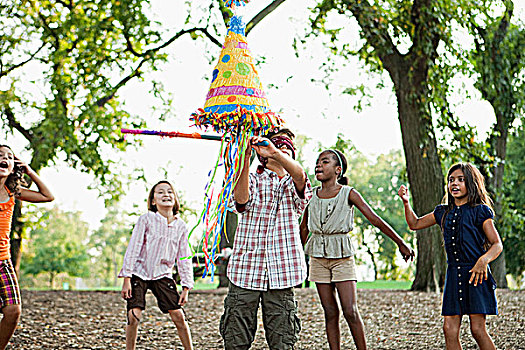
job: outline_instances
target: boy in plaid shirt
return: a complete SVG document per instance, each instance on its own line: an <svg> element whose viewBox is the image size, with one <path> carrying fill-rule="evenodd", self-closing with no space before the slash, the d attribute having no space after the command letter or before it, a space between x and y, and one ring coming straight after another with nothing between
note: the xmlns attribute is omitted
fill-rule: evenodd
<svg viewBox="0 0 525 350"><path fill-rule="evenodd" d="M225 348L238 350L249 349L254 339L257 327L257 313L260 302L263 312L263 320L267 342L270 349L293 349L300 329L293 287L301 283L306 277L306 266L300 237L298 220L312 195L312 188L304 171L295 159L295 149L293 145L294 134L286 128L261 137L251 137L250 143L257 153L261 164L254 175L249 173L251 147L248 147L243 167L234 191L235 207L241 218L235 234L233 250L228 266L227 274L230 281L229 291L224 303L224 313L221 318L220 329ZM269 145L255 145L269 139Z"/></svg>

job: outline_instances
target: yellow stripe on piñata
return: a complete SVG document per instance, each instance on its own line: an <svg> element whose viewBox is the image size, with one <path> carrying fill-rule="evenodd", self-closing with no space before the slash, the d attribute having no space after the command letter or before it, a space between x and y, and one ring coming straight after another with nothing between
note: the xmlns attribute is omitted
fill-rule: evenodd
<svg viewBox="0 0 525 350"><path fill-rule="evenodd" d="M213 97L207 100L204 106L205 108L220 105L240 104L243 105L254 105L264 107L269 107L267 99L250 97L249 96L235 95L225 95Z"/></svg>

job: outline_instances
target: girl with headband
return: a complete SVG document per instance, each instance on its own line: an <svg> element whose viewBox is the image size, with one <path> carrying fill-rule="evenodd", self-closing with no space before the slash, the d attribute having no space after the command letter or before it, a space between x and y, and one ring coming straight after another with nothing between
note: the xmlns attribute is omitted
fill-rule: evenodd
<svg viewBox="0 0 525 350"><path fill-rule="evenodd" d="M349 233L353 228L354 207L357 207L368 220L396 243L405 261L413 259L415 253L394 230L380 217L372 209L358 191L348 185L348 179L343 176L347 168L347 162L345 157L340 151L330 149L322 152L316 161L315 172L316 179L321 182L321 186L313 189L313 196L307 207L301 223L301 240L306 243L305 252L310 258L309 280L315 282L324 312L327 338L330 350L341 349L341 344L339 322L340 311L336 298L336 289L342 309L343 314L350 328L357 350L367 349L363 322L358 310L356 284L357 280L354 257L355 251L353 247Z"/></svg>

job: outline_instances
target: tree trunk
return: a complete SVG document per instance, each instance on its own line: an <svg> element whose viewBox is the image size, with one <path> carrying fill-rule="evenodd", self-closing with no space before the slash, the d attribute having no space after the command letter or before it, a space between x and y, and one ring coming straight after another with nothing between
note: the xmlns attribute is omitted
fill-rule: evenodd
<svg viewBox="0 0 525 350"><path fill-rule="evenodd" d="M511 119L502 115L497 115L497 121L494 129L492 142L493 152L497 161L496 166L492 170L492 175L488 180L488 186L494 201L495 221L498 221L502 212L502 194L504 170L505 166L506 152L508 133L508 122L505 121ZM490 264L493 276L499 288L508 288L506 277L506 270L505 255L503 251L498 258L492 262Z"/></svg>
<svg viewBox="0 0 525 350"><path fill-rule="evenodd" d="M19 272L20 268L21 255L22 235L24 227L24 223L21 219L21 208L22 204L20 200L15 200L15 206L13 211L12 224L10 238L10 248L11 260L13 264L17 277L21 277Z"/></svg>
<svg viewBox="0 0 525 350"><path fill-rule="evenodd" d="M423 83L425 79L417 76L418 73L407 69L402 71L402 65L395 75L394 81L398 105L398 115L400 123L411 195L415 212L420 216L432 212L436 205L440 203L444 194L444 178L437 152L437 146L431 116L423 109L429 106L423 102L428 93ZM442 234L438 225L426 229L417 231L417 253L416 274L411 290L434 291L439 291L444 282L446 270L446 262Z"/></svg>

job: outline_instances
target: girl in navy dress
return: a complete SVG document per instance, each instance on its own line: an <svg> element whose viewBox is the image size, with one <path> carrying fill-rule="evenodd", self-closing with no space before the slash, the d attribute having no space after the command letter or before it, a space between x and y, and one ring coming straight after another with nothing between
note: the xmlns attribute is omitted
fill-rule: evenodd
<svg viewBox="0 0 525 350"><path fill-rule="evenodd" d="M481 350L496 348L485 327L486 315L496 315L498 311L495 293L496 284L490 272L489 263L498 257L503 248L502 243L493 221L493 212L490 199L486 191L483 176L476 167L469 163L459 163L451 166L447 176L447 193L444 199L445 204L437 206L433 212L420 217L415 214L410 205L406 186L401 186L398 193L404 203L406 220L410 229L415 230L427 228L435 224L440 225L443 233L448 266L443 296L442 314L445 318L443 327L447 349L461 349L459 338L462 315L469 315L472 334Z"/></svg>

